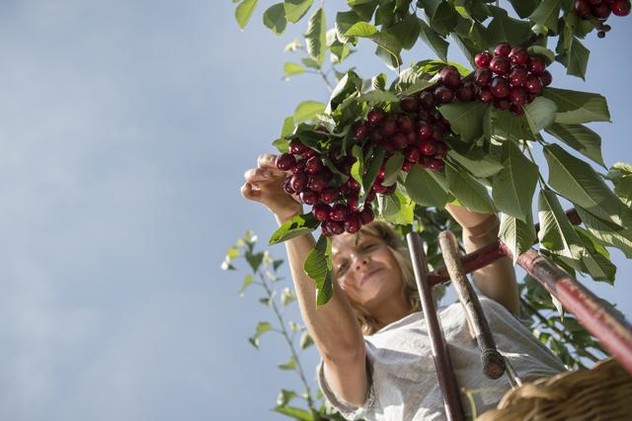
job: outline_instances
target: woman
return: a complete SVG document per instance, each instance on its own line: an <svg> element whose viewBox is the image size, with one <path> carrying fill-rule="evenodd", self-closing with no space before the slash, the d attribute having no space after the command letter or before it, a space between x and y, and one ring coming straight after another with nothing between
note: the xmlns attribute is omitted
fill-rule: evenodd
<svg viewBox="0 0 632 421"><path fill-rule="evenodd" d="M359 235L343 234L332 238L334 289L333 297L325 304L317 307L314 282L303 272L303 262L316 243L312 235L304 235L285 241L289 264L302 316L322 359L318 373L320 385L327 399L346 419L389 420L441 419L445 417L442 398L438 385L428 337L420 306L408 253L402 241L386 222L375 221L362 228ZM499 349L508 359L523 381L557 373L564 368L515 317L519 310L518 293L511 261L505 257L474 273L475 284L483 296L481 302ZM493 407L509 387L507 379L490 380L483 376L478 346L470 336L460 302L439 311L458 384L474 398L474 407L466 405L465 411L471 415ZM247 199L260 202L272 212L279 225L302 213L302 206L282 188L285 173L275 168L275 155L260 155L256 168L246 171L241 193ZM497 239L499 223L495 215L475 213L458 206L448 205L447 210L462 227L466 251L470 252Z"/></svg>

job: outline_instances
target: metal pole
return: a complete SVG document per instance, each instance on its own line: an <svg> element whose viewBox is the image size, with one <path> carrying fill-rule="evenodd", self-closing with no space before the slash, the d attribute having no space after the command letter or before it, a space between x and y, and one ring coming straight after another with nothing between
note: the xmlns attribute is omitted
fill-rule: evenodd
<svg viewBox="0 0 632 421"><path fill-rule="evenodd" d="M458 386L451 361L448 348L439 321L431 286L428 282L427 258L425 253L420 235L416 233L410 233L406 235L408 244L423 311L431 342L431 349L440 388L443 396L445 409L448 420L460 421L464 419Z"/></svg>

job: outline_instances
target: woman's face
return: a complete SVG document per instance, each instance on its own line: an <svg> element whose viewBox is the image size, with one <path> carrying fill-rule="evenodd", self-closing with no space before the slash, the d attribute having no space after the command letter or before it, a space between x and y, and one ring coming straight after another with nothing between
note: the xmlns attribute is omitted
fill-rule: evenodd
<svg viewBox="0 0 632 421"><path fill-rule="evenodd" d="M332 244L333 258L333 275L347 296L351 301L361 305L369 311L390 302L405 305L403 299L403 283L401 270L398 263L393 254L381 238L366 234L343 234L335 237Z"/></svg>

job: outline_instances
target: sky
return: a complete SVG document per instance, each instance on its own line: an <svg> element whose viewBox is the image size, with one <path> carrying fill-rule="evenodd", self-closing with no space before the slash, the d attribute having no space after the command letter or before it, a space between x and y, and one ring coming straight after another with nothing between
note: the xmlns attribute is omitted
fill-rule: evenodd
<svg viewBox="0 0 632 421"><path fill-rule="evenodd" d="M278 37L260 25L262 6L243 32L234 20L234 3L215 0L107 0L2 0L0 8L0 322L0 419L19 421L97 420L278 420L286 418L271 411L280 388L295 389L299 386L293 374L276 369L289 358L287 348L277 336L264 336L258 351L247 342L258 322L274 317L258 300L263 294L252 288L242 297L237 293L246 271L226 272L219 268L228 248L249 229L259 235L262 246L275 228L271 215L260 206L242 200L239 191L245 170L253 166L259 153L274 152L271 142L278 136L283 121L303 99L326 100L329 93L318 78L307 74L285 82L282 63L297 59L282 48L305 29L303 23ZM626 44L632 39L632 26L619 17L612 20L613 30L601 41L593 33L586 42L592 53L586 81L555 73L555 86L601 93L607 97L613 121L590 126L602 135L605 162L631 161L629 103L632 93L628 72L632 61ZM620 253L612 251L620 272L615 287L587 282L599 295L615 303L629 317L632 313L631 265ZM370 55L356 59L362 77L390 70ZM304 357L308 375L317 359L313 353ZM434 57L420 46L413 53L420 59ZM284 257L282 245L269 248L276 258Z"/></svg>

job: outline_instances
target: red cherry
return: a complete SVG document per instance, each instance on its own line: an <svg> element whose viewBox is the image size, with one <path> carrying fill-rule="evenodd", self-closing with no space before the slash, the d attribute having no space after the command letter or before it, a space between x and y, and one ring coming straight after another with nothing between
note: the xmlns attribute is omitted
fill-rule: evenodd
<svg viewBox="0 0 632 421"><path fill-rule="evenodd" d="M488 103L492 101L494 98L494 96L491 91L489 87L485 87L480 89L478 96L480 101L484 103Z"/></svg>
<svg viewBox="0 0 632 421"><path fill-rule="evenodd" d="M543 74L546 69L546 64L541 56L534 56L530 58L529 65L529 71L530 71L532 75L539 76Z"/></svg>
<svg viewBox="0 0 632 421"><path fill-rule="evenodd" d="M312 210L314 215L317 220L321 221L325 221L329 219L329 215L331 208L328 204L322 202L318 202L313 206Z"/></svg>
<svg viewBox="0 0 632 421"><path fill-rule="evenodd" d="M310 175L308 177L307 183L307 187L316 192L320 192L327 187L329 180L325 174L321 172L321 173ZM297 193L302 191L297 189Z"/></svg>
<svg viewBox="0 0 632 421"><path fill-rule="evenodd" d="M435 101L433 93L428 90L424 90L419 94L420 104L421 108L424 109L428 110L433 108L435 104Z"/></svg>
<svg viewBox="0 0 632 421"><path fill-rule="evenodd" d="M490 89L495 98L502 98L506 97L509 93L510 88L508 82L502 77L497 76L492 79L492 81L490 85Z"/></svg>
<svg viewBox="0 0 632 421"><path fill-rule="evenodd" d="M448 88L455 89L459 86L461 79L460 75L458 71L454 66L449 65L442 68L439 72L439 76L441 81L443 85L447 86Z"/></svg>
<svg viewBox="0 0 632 421"><path fill-rule="evenodd" d="M421 158L421 154L418 148L413 147L409 147L406 151L406 161L408 162L415 163L419 162Z"/></svg>
<svg viewBox="0 0 632 421"><path fill-rule="evenodd" d="M317 203L319 199L318 193L312 190L308 189L305 190L299 194L300 201L305 204L308 205L313 205Z"/></svg>
<svg viewBox="0 0 632 421"><path fill-rule="evenodd" d="M277 157L275 161L276 168L283 171L287 171L291 169L296 163L296 159L295 156L289 153L283 153Z"/></svg>
<svg viewBox="0 0 632 421"><path fill-rule="evenodd" d="M515 87L510 90L508 97L512 104L520 108L522 108L526 102L527 98L527 93L524 87Z"/></svg>
<svg viewBox="0 0 632 421"><path fill-rule="evenodd" d="M488 86L491 81L491 79L493 75L491 70L487 68L479 68L475 70L474 79L474 83L478 86L482 87L484 86Z"/></svg>
<svg viewBox="0 0 632 421"><path fill-rule="evenodd" d="M363 121L356 124L353 129L354 137L360 140L362 140L366 138L370 131L368 123Z"/></svg>
<svg viewBox="0 0 632 421"><path fill-rule="evenodd" d="M526 68L522 67L513 67L508 75L508 81L511 86L523 86L529 74Z"/></svg>
<svg viewBox="0 0 632 421"><path fill-rule="evenodd" d="M309 178L308 174L304 173L297 173L299 174L294 174L291 178L290 185L295 192L300 193L304 191L307 187L308 182Z"/></svg>
<svg viewBox="0 0 632 421"><path fill-rule="evenodd" d="M341 203L336 203L332 208L329 216L332 221L344 222L346 220L348 212L348 209L346 205Z"/></svg>
<svg viewBox="0 0 632 421"><path fill-rule="evenodd" d="M511 46L509 43L505 42L501 42L496 45L494 49L494 55L497 56L506 57L510 54L511 50Z"/></svg>
<svg viewBox="0 0 632 421"><path fill-rule="evenodd" d="M384 112L378 109L372 109L367 115L367 119L370 124L373 125L377 124L383 120L385 116Z"/></svg>
<svg viewBox="0 0 632 421"><path fill-rule="evenodd" d="M320 198L322 202L329 204L334 203L338 198L340 193L339 188L334 186L329 186L331 187L327 187L320 192Z"/></svg>
<svg viewBox="0 0 632 421"><path fill-rule="evenodd" d="M529 61L529 55L527 49L524 47L514 47L510 52L508 56L510 62L516 65L526 65Z"/></svg>
<svg viewBox="0 0 632 421"><path fill-rule="evenodd" d="M545 70L543 74L540 77L540 81L542 82L542 86L544 87L549 86L552 82L552 77L551 73L547 70Z"/></svg>
<svg viewBox="0 0 632 421"><path fill-rule="evenodd" d="M323 169L324 166L320 158L316 156L313 156L306 161L305 166L305 171L309 174L315 174L320 173Z"/></svg>
<svg viewBox="0 0 632 421"><path fill-rule="evenodd" d="M603 20L607 19L610 15L611 14L611 10L609 6L604 3L602 3L597 5L593 5L591 8L592 15L599 19Z"/></svg>
<svg viewBox="0 0 632 421"><path fill-rule="evenodd" d="M617 16L626 16L630 13L631 9L631 4L630 0L616 0L612 3L611 7L612 13Z"/></svg>
<svg viewBox="0 0 632 421"><path fill-rule="evenodd" d="M575 0L573 8L574 9L574 13L581 19L585 19L589 17L591 13L590 6L586 0Z"/></svg>
<svg viewBox="0 0 632 421"><path fill-rule="evenodd" d="M483 68L488 67L489 64L492 58L493 57L491 53L487 51L483 51L483 52L476 54L474 60L475 64L477 68Z"/></svg>
<svg viewBox="0 0 632 421"><path fill-rule="evenodd" d="M511 64L507 58L503 56L495 56L490 63L489 68L491 70L498 75L506 75L509 71L511 67Z"/></svg>
<svg viewBox="0 0 632 421"><path fill-rule="evenodd" d="M344 223L341 221L329 220L322 223L322 224L327 226L328 231L330 231L332 235L338 235L344 233L345 229L344 228Z"/></svg>
<svg viewBox="0 0 632 421"><path fill-rule="evenodd" d="M402 116L398 119L397 124L397 126L400 131L404 133L408 133L413 131L414 129L414 122L410 117L406 116Z"/></svg>
<svg viewBox="0 0 632 421"><path fill-rule="evenodd" d="M539 95L541 92L542 88L542 84L539 78L534 76L529 76L525 82L524 86L530 94Z"/></svg>
<svg viewBox="0 0 632 421"><path fill-rule="evenodd" d="M356 213L350 213L347 218L344 222L344 227L346 232L351 234L355 233L359 231L362 225L362 223L358 214Z"/></svg>
<svg viewBox="0 0 632 421"><path fill-rule="evenodd" d="M374 220L374 214L371 205L365 203L364 207L360 213L360 219L363 224L367 224Z"/></svg>
<svg viewBox="0 0 632 421"><path fill-rule="evenodd" d="M432 126L428 123L424 123L419 126L417 133L419 137L422 141L424 140L428 140L431 138L432 134Z"/></svg>
<svg viewBox="0 0 632 421"><path fill-rule="evenodd" d="M294 155L302 155L307 148L301 143L297 139L293 139L289 144L289 153L290 153Z"/></svg>
<svg viewBox="0 0 632 421"><path fill-rule="evenodd" d="M419 152L423 155L428 156L432 156L436 153L437 149L436 144L434 141L422 141L419 146Z"/></svg>
<svg viewBox="0 0 632 421"><path fill-rule="evenodd" d="M475 98L475 91L474 86L470 83L469 83L461 85L456 92L456 96L459 101L466 102L470 102L474 100Z"/></svg>
<svg viewBox="0 0 632 421"><path fill-rule="evenodd" d="M439 85L434 89L434 93L435 101L440 104L446 104L452 102L454 98L454 92L449 86Z"/></svg>
<svg viewBox="0 0 632 421"><path fill-rule="evenodd" d="M400 101L400 105L401 109L407 112L413 113L417 111L420 105L419 97L415 95L411 95L403 98Z"/></svg>

